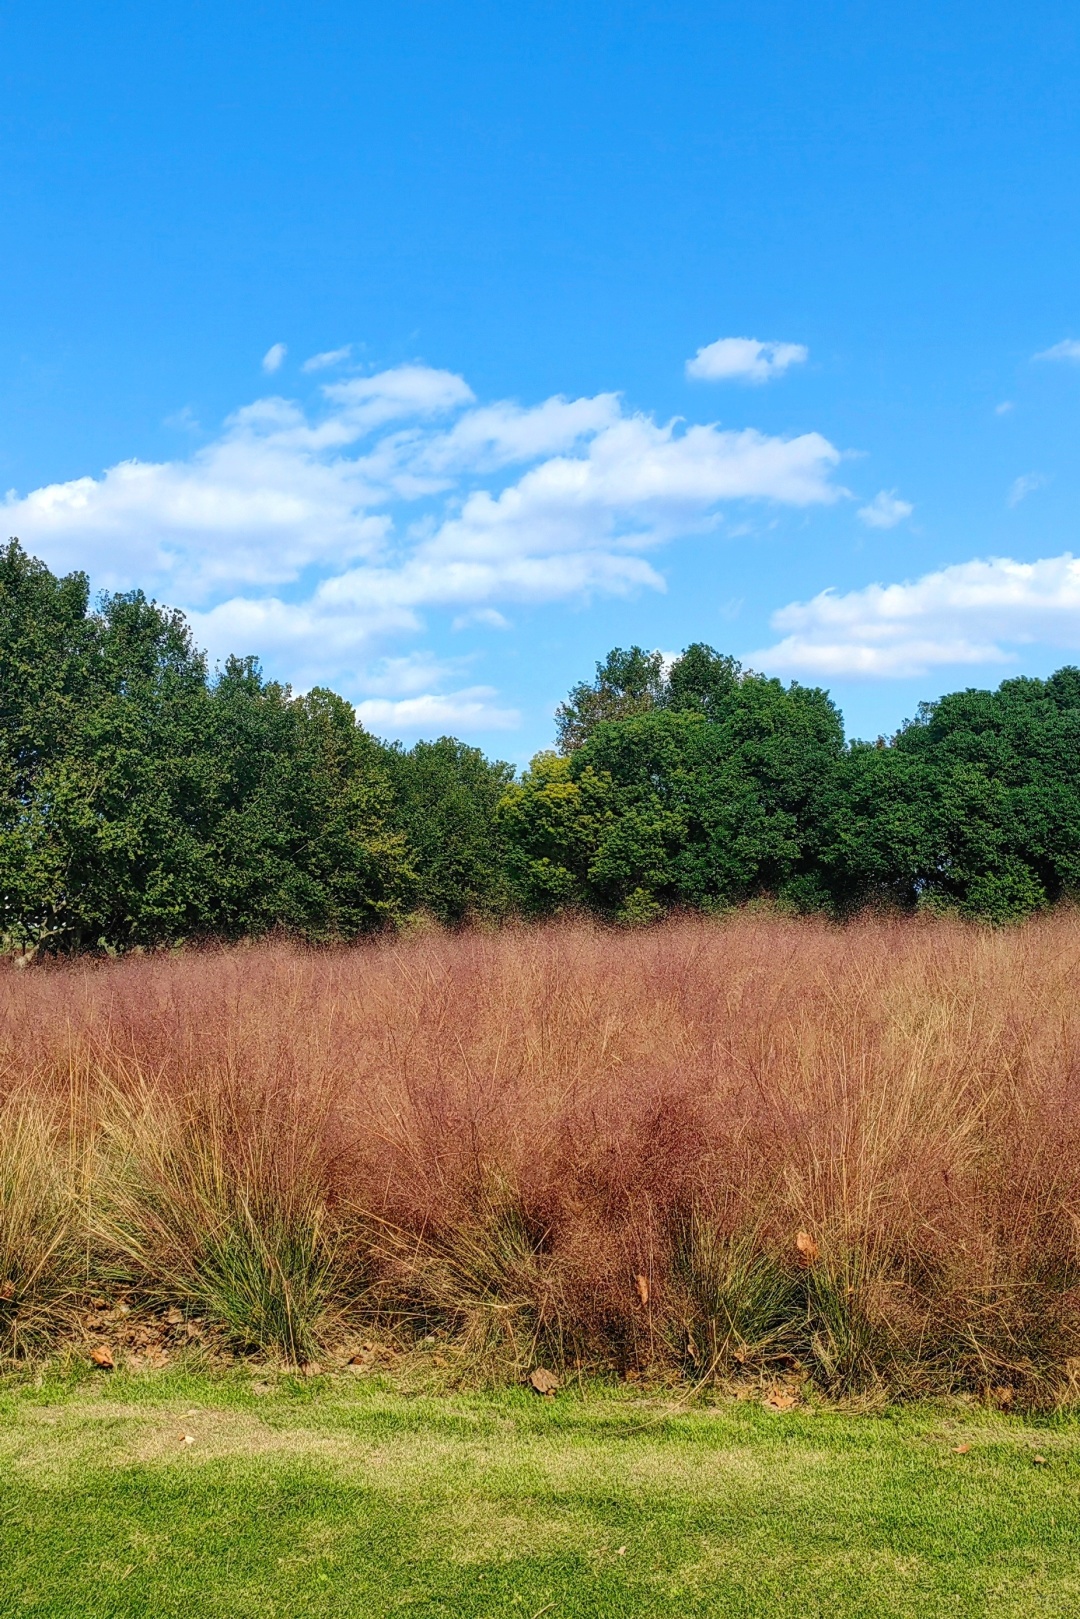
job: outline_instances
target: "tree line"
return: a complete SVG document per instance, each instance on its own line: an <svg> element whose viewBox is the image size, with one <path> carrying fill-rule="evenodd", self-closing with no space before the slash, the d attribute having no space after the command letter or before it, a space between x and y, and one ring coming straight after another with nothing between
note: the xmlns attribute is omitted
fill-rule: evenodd
<svg viewBox="0 0 1080 1619"><path fill-rule="evenodd" d="M211 671L183 616L134 591L91 598L85 574L55 575L12 540L0 553L0 941L7 949L121 950L191 939L249 937L279 929L316 942L349 939L423 913L445 923L582 909L621 922L645 921L676 907L715 911L763 897L790 909L847 915L867 905L941 910L1006 922L1080 891L1080 669L1005 681L996 691L962 690L927 704L889 740L845 743L841 716L825 690L760 676L700 643L670 663L639 648L614 650L556 711L556 748L538 755L522 774L451 737L404 747L368 735L343 697L319 688L299 697L242 657Z"/></svg>

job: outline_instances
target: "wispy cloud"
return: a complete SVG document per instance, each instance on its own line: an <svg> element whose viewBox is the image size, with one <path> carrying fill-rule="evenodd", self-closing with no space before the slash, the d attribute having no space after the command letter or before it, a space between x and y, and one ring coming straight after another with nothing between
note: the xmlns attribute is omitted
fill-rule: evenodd
<svg viewBox="0 0 1080 1619"><path fill-rule="evenodd" d="M281 341L272 345L263 356L261 363L263 371L267 374L271 374L279 370L287 354L287 345Z"/></svg>
<svg viewBox="0 0 1080 1619"><path fill-rule="evenodd" d="M353 344L347 344L339 348L333 350L321 352L311 356L302 363L301 370L305 373L311 373L331 368L348 360L352 354Z"/></svg>
<svg viewBox="0 0 1080 1619"><path fill-rule="evenodd" d="M784 636L778 643L747 655L749 663L761 668L807 674L819 678L861 676L893 678L921 675L940 665L1000 665L1014 660L1019 648L1037 641L1068 649L1080 648L1080 561L1067 553L1025 564L1006 557L972 561L933 571L913 581L889 585L877 584L843 594L827 590L807 602L790 603L773 615L772 626Z"/></svg>
<svg viewBox="0 0 1080 1619"><path fill-rule="evenodd" d="M1009 507L1015 507L1028 495L1044 487L1048 481L1044 474L1037 472L1030 472L1016 478L1011 484L1005 501Z"/></svg>
<svg viewBox="0 0 1080 1619"><path fill-rule="evenodd" d="M1037 361L1065 361L1080 363L1080 341L1072 339L1065 339L1046 349L1035 354L1032 358Z"/></svg>
<svg viewBox="0 0 1080 1619"><path fill-rule="evenodd" d="M693 358L687 361L685 369L688 378L711 381L736 380L759 385L781 375L792 365L806 361L809 352L805 345L785 342L762 342L752 338L732 337L720 339L698 350Z"/></svg>
<svg viewBox="0 0 1080 1619"><path fill-rule="evenodd" d="M891 529L910 516L914 509L913 505L899 497L897 491L893 490L882 490L869 502L858 509L857 515L863 523L870 527L878 529Z"/></svg>

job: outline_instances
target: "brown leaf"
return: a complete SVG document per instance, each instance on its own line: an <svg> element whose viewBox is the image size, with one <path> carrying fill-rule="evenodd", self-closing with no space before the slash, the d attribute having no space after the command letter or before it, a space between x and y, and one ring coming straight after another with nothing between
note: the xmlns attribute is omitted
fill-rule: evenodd
<svg viewBox="0 0 1080 1619"><path fill-rule="evenodd" d="M739 1344L733 1352L733 1357L738 1364L745 1365L748 1357L745 1345Z"/></svg>
<svg viewBox="0 0 1080 1619"><path fill-rule="evenodd" d="M650 1295L648 1279L644 1274L638 1273L635 1277L635 1286L640 1301L643 1306L648 1306Z"/></svg>
<svg viewBox="0 0 1080 1619"><path fill-rule="evenodd" d="M794 1408L798 1402L797 1396L787 1391L781 1389L777 1389L770 1392L764 1402L766 1408L776 1411L785 1411Z"/></svg>
<svg viewBox="0 0 1080 1619"><path fill-rule="evenodd" d="M14 1281L9 1278L0 1283L0 1300L9 1301L14 1298L16 1289Z"/></svg>
<svg viewBox="0 0 1080 1619"><path fill-rule="evenodd" d="M1034 1463L1040 1465L1048 1465L1047 1458L1040 1454L1036 1454L1033 1458Z"/></svg>
<svg viewBox="0 0 1080 1619"><path fill-rule="evenodd" d="M184 1319L182 1311L178 1307L172 1306L166 1312L164 1318L165 1322L169 1325L178 1325L182 1323Z"/></svg>
<svg viewBox="0 0 1080 1619"><path fill-rule="evenodd" d="M971 1449L971 1445L965 1442L953 1447L955 1454L964 1455L969 1453Z"/></svg>
<svg viewBox="0 0 1080 1619"><path fill-rule="evenodd" d="M113 1369L115 1365L113 1354L108 1345L101 1344L94 1347L90 1352L90 1360L99 1367L106 1369Z"/></svg>
<svg viewBox="0 0 1080 1619"><path fill-rule="evenodd" d="M1008 1385L993 1386L990 1391L991 1395L998 1405L1003 1407L1012 1403L1015 1396L1015 1389Z"/></svg>
<svg viewBox="0 0 1080 1619"><path fill-rule="evenodd" d="M299 1368L302 1375L306 1377L312 1377L321 1375L323 1371L321 1364L314 1361L302 1362Z"/></svg>
<svg viewBox="0 0 1080 1619"><path fill-rule="evenodd" d="M547 1368L537 1367L530 1373L529 1381L534 1390L541 1395L548 1398L552 1398L561 1385L557 1376Z"/></svg>
<svg viewBox="0 0 1080 1619"><path fill-rule="evenodd" d="M819 1259L819 1247L812 1235L805 1231L800 1231L796 1237L796 1247L799 1259L799 1264L807 1269Z"/></svg>

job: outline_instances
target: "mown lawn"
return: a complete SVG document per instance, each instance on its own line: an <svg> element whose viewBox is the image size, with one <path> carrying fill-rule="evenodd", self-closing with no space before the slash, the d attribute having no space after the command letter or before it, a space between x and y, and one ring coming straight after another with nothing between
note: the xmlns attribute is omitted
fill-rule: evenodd
<svg viewBox="0 0 1080 1619"><path fill-rule="evenodd" d="M1068 1418L1034 1423L975 1410L923 1409L877 1417L804 1410L777 1414L745 1402L681 1411L625 1392L599 1389L543 1401L528 1393L412 1395L378 1382L259 1380L250 1376L118 1375L0 1391L0 1613L73 1619L252 1619L257 1616L375 1619L379 1616L575 1616L867 1616L1074 1615L1080 1612L1080 1424Z"/></svg>

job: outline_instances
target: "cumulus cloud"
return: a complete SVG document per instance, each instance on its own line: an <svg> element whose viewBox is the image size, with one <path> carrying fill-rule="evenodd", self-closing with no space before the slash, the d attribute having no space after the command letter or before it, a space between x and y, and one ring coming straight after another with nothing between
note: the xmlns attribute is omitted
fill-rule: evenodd
<svg viewBox="0 0 1080 1619"><path fill-rule="evenodd" d="M493 700L498 695L493 687L476 686L445 694L429 693L399 700L372 698L355 704L356 716L365 727L378 733L390 735L448 733L454 732L515 729L522 718L517 710L499 707Z"/></svg>
<svg viewBox="0 0 1080 1619"><path fill-rule="evenodd" d="M504 624L507 604L580 600L664 588L663 577L646 553L681 536L716 528L728 503L751 501L805 507L837 500L839 451L817 432L785 437L658 419L626 408L616 393L522 405L512 401L480 402L460 375L415 363L322 384L314 410L272 393L236 410L212 439L175 461L121 461L104 472L6 497L6 528L55 568L86 567L96 585L121 589L137 584L188 610L196 634L213 654L256 651L298 684L336 683L373 702L435 700L429 683L423 693L383 694L368 685L373 654L395 638L421 636L430 613L445 611L458 623ZM470 689L466 704L492 704Z"/></svg>
<svg viewBox="0 0 1080 1619"><path fill-rule="evenodd" d="M693 358L687 361L685 369L688 378L712 381L737 380L758 385L781 375L793 364L804 362L808 357L808 349L802 344L779 342L761 342L754 338L722 338L698 350Z"/></svg>
<svg viewBox="0 0 1080 1619"><path fill-rule="evenodd" d="M894 489L888 491L882 490L869 502L858 509L857 515L863 523L870 527L880 529L890 529L909 517L914 509L912 504L898 497L898 492Z"/></svg>
<svg viewBox="0 0 1080 1619"><path fill-rule="evenodd" d="M1003 664L1015 660L1017 648L1037 641L1068 649L1080 649L1080 561L1067 553L1025 564L1005 557L975 560L931 572L914 581L888 585L876 584L843 594L827 590L807 602L795 602L774 613L771 626L784 637L776 644L747 655L752 666L819 677L915 677L943 665Z"/></svg>
<svg viewBox="0 0 1080 1619"><path fill-rule="evenodd" d="M1080 340L1066 339L1032 356L1036 361L1068 361L1080 363Z"/></svg>
<svg viewBox="0 0 1080 1619"><path fill-rule="evenodd" d="M262 368L267 374L272 374L280 368L287 354L287 345L281 341L272 345L264 355L261 362Z"/></svg>

